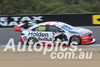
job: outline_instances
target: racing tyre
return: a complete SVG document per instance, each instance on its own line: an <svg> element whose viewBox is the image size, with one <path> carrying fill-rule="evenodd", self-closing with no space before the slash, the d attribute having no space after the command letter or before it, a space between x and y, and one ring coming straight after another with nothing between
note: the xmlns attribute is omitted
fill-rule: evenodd
<svg viewBox="0 0 100 67"><path fill-rule="evenodd" d="M38 42L37 38L33 37L30 37L28 40L28 44L29 46L29 42L32 41L33 42L33 46L36 42Z"/></svg>
<svg viewBox="0 0 100 67"><path fill-rule="evenodd" d="M70 43L74 41L75 41L79 44L74 44L76 45L80 45L81 44L81 40L80 37L76 36L73 36L70 41Z"/></svg>

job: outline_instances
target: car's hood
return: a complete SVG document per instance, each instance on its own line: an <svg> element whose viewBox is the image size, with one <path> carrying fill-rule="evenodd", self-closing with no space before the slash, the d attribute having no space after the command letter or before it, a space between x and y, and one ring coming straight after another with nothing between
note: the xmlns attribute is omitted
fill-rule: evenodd
<svg viewBox="0 0 100 67"><path fill-rule="evenodd" d="M73 27L70 31L70 32L74 32L80 34L85 34L93 31L90 30L85 28L77 27Z"/></svg>

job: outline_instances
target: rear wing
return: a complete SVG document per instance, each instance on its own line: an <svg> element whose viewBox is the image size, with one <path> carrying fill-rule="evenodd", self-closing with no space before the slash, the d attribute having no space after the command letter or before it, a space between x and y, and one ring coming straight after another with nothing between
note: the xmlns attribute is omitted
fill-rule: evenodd
<svg viewBox="0 0 100 67"><path fill-rule="evenodd" d="M21 23L21 24L14 26L14 30L17 31L23 31L21 30L26 23Z"/></svg>

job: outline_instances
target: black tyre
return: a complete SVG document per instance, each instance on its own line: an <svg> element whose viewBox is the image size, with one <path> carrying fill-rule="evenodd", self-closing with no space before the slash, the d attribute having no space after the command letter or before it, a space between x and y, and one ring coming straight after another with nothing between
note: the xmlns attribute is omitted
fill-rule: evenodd
<svg viewBox="0 0 100 67"><path fill-rule="evenodd" d="M76 36L72 36L70 42L70 43L74 41L78 43L79 44L74 44L76 45L80 45L81 44L81 40L80 37Z"/></svg>

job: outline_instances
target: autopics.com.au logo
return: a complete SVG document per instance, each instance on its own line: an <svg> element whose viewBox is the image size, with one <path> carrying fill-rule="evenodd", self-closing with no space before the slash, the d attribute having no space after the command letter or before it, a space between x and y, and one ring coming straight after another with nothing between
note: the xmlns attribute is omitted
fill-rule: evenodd
<svg viewBox="0 0 100 67"><path fill-rule="evenodd" d="M64 46L65 44L68 45L68 43L66 42L62 42L59 46L59 42L56 42L55 46L52 42L48 42L43 46L44 45L40 42L36 42L33 46L33 42L31 41L30 40L28 47L25 42L24 45L21 45L21 42L18 43L17 50L15 47L14 40L12 37L8 42L4 49L4 53L5 52L10 49L11 50L14 52L16 51L21 52L29 51L30 52L35 52L33 51L38 52L43 52L43 55L47 55L49 53L50 54L50 58L53 59L92 59L93 52L88 51L90 52L86 52L82 51L82 48L79 48L76 46L72 44L77 44L77 42L72 42L69 47ZM36 45L40 44L39 45L39 46ZM27 46L28 49L26 49ZM49 45L50 43L50 47Z"/></svg>

